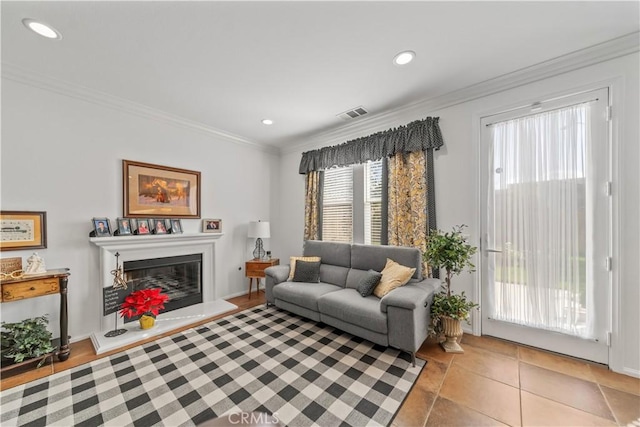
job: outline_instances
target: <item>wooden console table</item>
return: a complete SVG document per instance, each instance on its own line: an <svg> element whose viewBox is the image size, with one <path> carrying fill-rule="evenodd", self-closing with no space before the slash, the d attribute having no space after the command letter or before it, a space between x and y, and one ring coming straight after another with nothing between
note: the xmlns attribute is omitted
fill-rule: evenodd
<svg viewBox="0 0 640 427"><path fill-rule="evenodd" d="M65 268L63 269L49 270L41 274L25 276L15 279L8 279L0 281L1 289L1 303L16 301L58 293L60 294L60 346L57 353L57 357L61 361L67 360L70 354L68 328L67 287L68 283L69 269Z"/></svg>
<svg viewBox="0 0 640 427"><path fill-rule="evenodd" d="M260 284L260 279L265 277L265 269L272 266L279 265L279 258L273 258L271 259L255 259L247 261L245 265L245 269L246 275L249 279L249 299L251 299L252 282L255 277L257 283L256 286L256 292L258 295Z"/></svg>

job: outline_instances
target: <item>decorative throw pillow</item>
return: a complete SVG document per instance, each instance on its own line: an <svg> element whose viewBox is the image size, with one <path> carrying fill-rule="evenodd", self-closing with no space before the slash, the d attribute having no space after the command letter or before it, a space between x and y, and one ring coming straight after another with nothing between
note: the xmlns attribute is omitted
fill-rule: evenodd
<svg viewBox="0 0 640 427"><path fill-rule="evenodd" d="M295 273L292 282L304 282L317 283L319 282L320 268L321 261L309 261L297 260L296 265Z"/></svg>
<svg viewBox="0 0 640 427"><path fill-rule="evenodd" d="M305 261L321 262L321 258L316 256L310 256L306 257L300 256L298 257L290 257L290 272L288 280L292 280L293 279L296 267L296 261L300 260Z"/></svg>
<svg viewBox="0 0 640 427"><path fill-rule="evenodd" d="M399 264L391 259L387 259L385 267L381 273L382 275L380 282L372 293L379 298L381 298L396 288L406 284L414 274L416 269L407 267Z"/></svg>
<svg viewBox="0 0 640 427"><path fill-rule="evenodd" d="M374 289L379 283L382 277L382 274L370 269L362 278L359 282L357 286L357 290L361 295L362 297L366 297L372 294Z"/></svg>

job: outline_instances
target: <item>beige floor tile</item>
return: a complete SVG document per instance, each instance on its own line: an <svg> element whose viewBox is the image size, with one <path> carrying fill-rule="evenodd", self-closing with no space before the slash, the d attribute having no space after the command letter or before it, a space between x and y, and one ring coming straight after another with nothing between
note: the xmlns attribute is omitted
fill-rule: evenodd
<svg viewBox="0 0 640 427"><path fill-rule="evenodd" d="M530 393L523 391L521 392L522 412L522 421L524 426L558 426L567 427L614 426L616 425L614 421L598 417L594 415Z"/></svg>
<svg viewBox="0 0 640 427"><path fill-rule="evenodd" d="M427 359L427 364L417 382L428 391L438 393L445 377L448 368L448 364L432 359Z"/></svg>
<svg viewBox="0 0 640 427"><path fill-rule="evenodd" d="M422 345L416 354L417 357L428 360L430 359L438 361L449 365L454 357L454 353L446 353L439 344L438 342L431 338L428 338Z"/></svg>
<svg viewBox="0 0 640 427"><path fill-rule="evenodd" d="M592 365L590 369L596 380L599 384L622 391L640 396L640 379L610 371L607 367L604 367Z"/></svg>
<svg viewBox="0 0 640 427"><path fill-rule="evenodd" d="M473 410L442 397L438 397L428 417L426 425L428 427L461 426L505 426L507 425L479 412Z"/></svg>
<svg viewBox="0 0 640 427"><path fill-rule="evenodd" d="M575 359L551 353L543 350L535 349L529 347L519 346L519 359L524 362L565 374L580 378L589 381L595 381L595 377L592 373L588 362Z"/></svg>
<svg viewBox="0 0 640 427"><path fill-rule="evenodd" d="M451 366L448 372L440 392L440 396L459 404L482 413L490 417L509 425L520 426L520 405L518 389L463 369L458 366Z"/></svg>
<svg viewBox="0 0 640 427"><path fill-rule="evenodd" d="M476 336L469 334L464 334L461 341L463 348L469 345L487 350L507 356L517 358L518 350L518 346L514 343L507 341L487 336Z"/></svg>
<svg viewBox="0 0 640 427"><path fill-rule="evenodd" d="M614 418L597 384L595 383L550 370L525 363L520 362L520 377L521 389L546 398L598 416L613 421Z"/></svg>
<svg viewBox="0 0 640 427"><path fill-rule="evenodd" d="M519 387L519 380L518 363L517 359L509 357L477 347L471 346L466 346L464 354L456 354L453 359L452 366L457 366L475 373L504 383L514 387Z"/></svg>
<svg viewBox="0 0 640 427"><path fill-rule="evenodd" d="M428 391L416 384L406 399L392 423L399 427L423 427L437 394Z"/></svg>
<svg viewBox="0 0 640 427"><path fill-rule="evenodd" d="M621 425L626 425L636 420L640 419L640 396L606 387L601 385L601 389L614 414L616 421Z"/></svg>

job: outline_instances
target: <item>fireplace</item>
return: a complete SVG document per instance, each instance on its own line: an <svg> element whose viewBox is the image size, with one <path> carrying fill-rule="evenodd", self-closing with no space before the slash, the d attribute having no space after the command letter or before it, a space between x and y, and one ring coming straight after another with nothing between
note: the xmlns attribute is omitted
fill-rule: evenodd
<svg viewBox="0 0 640 427"><path fill-rule="evenodd" d="M124 325L117 312L106 314L100 309L100 329L91 334L91 339L97 354L99 354L157 336L231 310L238 307L219 298L216 284L221 283L223 279L219 266L220 251L216 249L216 243L225 233L186 233L180 234L100 237L89 238L90 242L99 248L99 285L102 289L113 286L113 276L111 272L116 266L116 253L124 269L126 279L131 282L128 289L139 287L161 287L171 298L156 320L156 324L152 329L141 330L137 322L129 322ZM124 327L128 332L116 337L106 337L105 334L117 327ZM102 299L103 290L98 293Z"/></svg>
<svg viewBox="0 0 640 427"><path fill-rule="evenodd" d="M194 254L123 262L125 277L132 292L141 289L160 288L162 293L168 295L169 301L165 303L165 308L161 311L164 313L203 302L202 287L202 254ZM127 322L137 320L137 316L126 320Z"/></svg>

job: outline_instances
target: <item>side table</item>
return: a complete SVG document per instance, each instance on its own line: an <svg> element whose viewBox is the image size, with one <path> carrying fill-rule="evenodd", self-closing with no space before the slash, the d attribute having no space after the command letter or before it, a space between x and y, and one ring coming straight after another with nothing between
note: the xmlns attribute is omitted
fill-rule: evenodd
<svg viewBox="0 0 640 427"><path fill-rule="evenodd" d="M256 293L259 294L260 279L265 277L265 269L272 266L279 265L279 258L272 258L270 259L255 259L247 261L245 265L245 269L246 275L249 279L249 299L251 299L252 285L253 279L256 278Z"/></svg>
<svg viewBox="0 0 640 427"><path fill-rule="evenodd" d="M48 295L58 293L60 294L60 346L57 353L57 357L61 361L67 360L70 354L68 328L67 288L68 284L69 268L49 270L44 273L25 276L15 279L2 280L0 283L1 287L1 302L3 303Z"/></svg>

